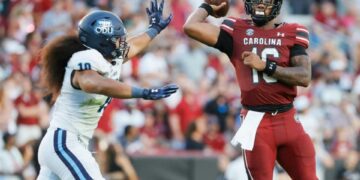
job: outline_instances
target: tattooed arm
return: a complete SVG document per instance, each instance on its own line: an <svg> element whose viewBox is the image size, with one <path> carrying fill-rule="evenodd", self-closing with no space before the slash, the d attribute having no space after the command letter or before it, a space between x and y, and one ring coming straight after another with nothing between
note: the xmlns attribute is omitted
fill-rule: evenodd
<svg viewBox="0 0 360 180"><path fill-rule="evenodd" d="M290 51L290 66L288 67L277 66L274 73L270 76L281 82L290 86L303 86L305 87L309 85L311 78L311 63L309 57L306 52L304 47L299 45L295 45ZM266 68L266 62L260 59L259 55L249 51L245 51L242 53L242 57L244 64L260 72L264 72Z"/></svg>
<svg viewBox="0 0 360 180"><path fill-rule="evenodd" d="M295 56L291 58L291 67L285 67L277 66L275 73L272 76L281 82L292 86L301 86L306 87L310 84L311 78L311 65L309 57L306 55L298 55L300 56Z"/></svg>

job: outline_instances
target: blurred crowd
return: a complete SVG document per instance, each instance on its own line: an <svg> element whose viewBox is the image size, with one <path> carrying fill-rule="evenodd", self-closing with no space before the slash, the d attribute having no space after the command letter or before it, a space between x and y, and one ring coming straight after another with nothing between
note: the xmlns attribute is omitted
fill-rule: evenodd
<svg viewBox="0 0 360 180"><path fill-rule="evenodd" d="M107 108L100 122L91 146L100 165L103 174L110 179L131 179L136 176L128 157L135 154L159 155L174 151L201 151L205 154L219 157L219 179L247 179L241 153L228 144L240 124L240 93L234 70L226 55L187 38L182 31L182 27L188 15L204 1L202 0L165 0L165 14L173 13L174 18L169 27L158 36L147 50L127 63L123 66L121 80L126 83L146 87L160 86L170 82L180 84L181 91L167 99L158 101L132 100L114 100ZM0 168L0 178L19 179L34 179L39 171L36 154L38 145L48 125L53 101L47 96L47 91L42 87L40 57L41 49L45 43L60 35L76 33L78 21L89 11L99 9L112 11L120 16L128 31L128 37L145 31L148 25L148 19L144 9L150 4L148 0L1 0L0 5ZM285 0L280 19L302 23L309 28L311 45L308 51L312 62L312 82L309 88L298 88L298 97L294 103L298 113L298 118L313 140L316 148L317 172L319 178L329 180L360 180L360 11L360 0ZM228 16L245 17L242 0L232 0ZM275 171L279 179L286 179L286 174L278 166ZM208 18L214 24L222 23L222 19Z"/></svg>

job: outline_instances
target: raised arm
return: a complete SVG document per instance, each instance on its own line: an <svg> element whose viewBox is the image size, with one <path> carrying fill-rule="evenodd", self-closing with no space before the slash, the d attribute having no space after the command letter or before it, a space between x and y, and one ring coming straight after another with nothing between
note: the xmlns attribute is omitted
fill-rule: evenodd
<svg viewBox="0 0 360 180"><path fill-rule="evenodd" d="M201 8L196 9L188 18L186 22L183 27L185 33L190 37L198 41L210 46L214 46L217 42L220 31L220 28L216 26L206 22L205 21L209 14L205 9L200 7ZM223 3L218 6L211 5L211 6L214 12L220 9L227 4Z"/></svg>
<svg viewBox="0 0 360 180"><path fill-rule="evenodd" d="M140 33L142 34L133 37L128 40L129 48L130 46L129 52L127 56L128 58L123 62L125 62L138 54L144 50L150 43L152 39L146 32L144 33Z"/></svg>
<svg viewBox="0 0 360 180"><path fill-rule="evenodd" d="M173 17L171 13L167 18L164 19L163 14L164 0L162 0L160 4L158 6L157 0L152 0L151 3L150 8L146 8L146 11L148 15L149 21L149 27L147 31L141 34L131 38L129 38L128 43L130 47L128 55L128 58L131 58L135 56L146 48L150 43L153 38L159 34L162 30L166 28L171 21Z"/></svg>

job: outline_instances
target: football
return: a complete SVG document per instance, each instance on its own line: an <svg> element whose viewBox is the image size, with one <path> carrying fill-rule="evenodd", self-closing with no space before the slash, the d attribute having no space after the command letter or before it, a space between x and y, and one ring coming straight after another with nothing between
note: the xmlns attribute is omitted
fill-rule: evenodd
<svg viewBox="0 0 360 180"><path fill-rule="evenodd" d="M229 0L205 0L205 2L211 5L219 5L224 2L227 4L222 8L217 11L214 11L214 14L211 14L215 17L222 17L226 16L226 15L228 12L230 7Z"/></svg>

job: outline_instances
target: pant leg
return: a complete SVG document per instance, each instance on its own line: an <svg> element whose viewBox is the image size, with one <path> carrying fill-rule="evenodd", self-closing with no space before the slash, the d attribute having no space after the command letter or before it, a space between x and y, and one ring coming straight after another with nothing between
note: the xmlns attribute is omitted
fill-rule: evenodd
<svg viewBox="0 0 360 180"><path fill-rule="evenodd" d="M42 168L45 167L54 173L62 179L74 179L87 180L91 179L100 180L104 179L101 174L100 169L91 153L84 146L78 139L77 135L73 134L61 129L54 130L49 130L42 141L39 150L39 162Z"/></svg>
<svg viewBox="0 0 360 180"><path fill-rule="evenodd" d="M46 166L42 166L40 170L40 172L37 178L37 180L61 180L61 178L60 178L48 168Z"/></svg>
<svg viewBox="0 0 360 180"><path fill-rule="evenodd" d="M276 147L273 135L269 118L264 117L259 126L257 131L253 151L245 151L244 156L245 165L246 169L249 179L260 180L273 180L273 170L275 165L276 153Z"/></svg>
<svg viewBox="0 0 360 180"><path fill-rule="evenodd" d="M313 144L309 136L304 131L302 126L299 122L295 120L293 115L290 114L287 118L283 120L287 123L285 123L285 128L287 141L278 148L278 152L277 159L279 163L285 170L289 174L292 179L297 180L317 180L316 174L315 151Z"/></svg>

